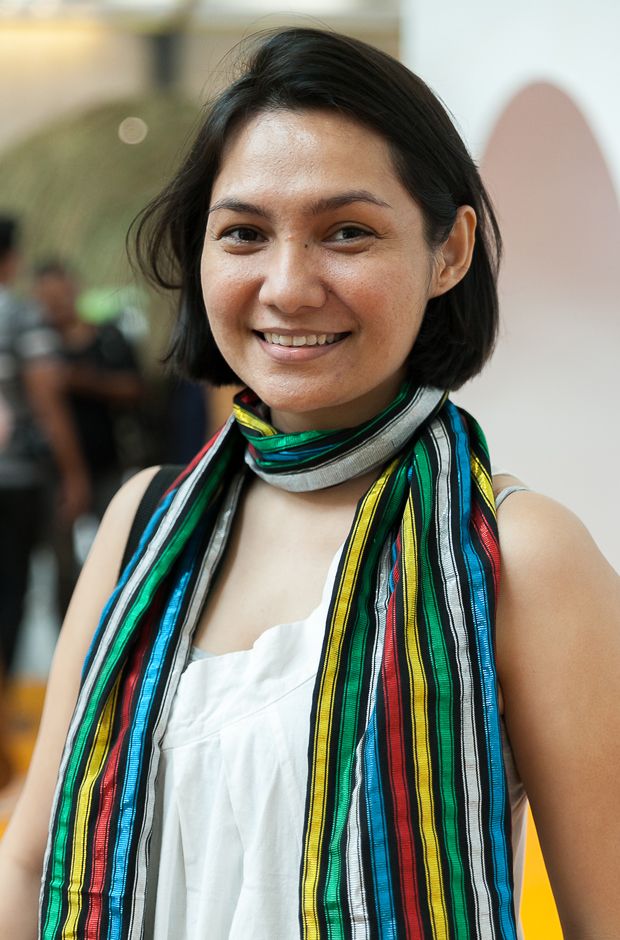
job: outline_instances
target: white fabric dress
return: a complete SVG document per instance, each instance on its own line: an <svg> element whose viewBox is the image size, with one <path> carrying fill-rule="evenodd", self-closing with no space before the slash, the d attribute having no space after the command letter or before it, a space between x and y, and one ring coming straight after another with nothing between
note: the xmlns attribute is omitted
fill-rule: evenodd
<svg viewBox="0 0 620 940"><path fill-rule="evenodd" d="M320 605L303 621L271 627L262 634L251 649L216 656L195 650L180 682L164 739L158 781L159 801L155 814L159 825L154 832L145 936L154 940L296 940L298 936L298 893L306 783L309 715L330 598L341 548L330 565ZM520 900L524 857L526 800L505 735L503 745L512 810L516 908Z"/></svg>

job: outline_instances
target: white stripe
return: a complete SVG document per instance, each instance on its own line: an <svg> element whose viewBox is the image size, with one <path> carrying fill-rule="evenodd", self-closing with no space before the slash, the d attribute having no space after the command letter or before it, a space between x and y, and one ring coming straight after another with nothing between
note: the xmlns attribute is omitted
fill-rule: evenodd
<svg viewBox="0 0 620 940"><path fill-rule="evenodd" d="M118 598L80 691L73 716L68 731L64 749L59 768L50 820L55 819L66 770L75 740L102 664L125 614L126 610L159 554L194 488L200 484L211 462L220 449L234 420L231 415L216 441L189 476L180 486L151 541ZM41 883L40 902L41 907L52 844L52 827L50 827L43 868L44 876Z"/></svg>
<svg viewBox="0 0 620 940"><path fill-rule="evenodd" d="M362 738L356 747L354 770L354 785L348 817L346 840L346 872L349 907L352 913L352 940L371 940L370 919L367 914L368 904L364 885L361 852L361 813L365 812L365 805L362 797L363 759L364 738ZM391 553L391 548L389 542L383 550L379 564L374 606L376 626L370 685L365 722L367 728L375 704L385 641Z"/></svg>
<svg viewBox="0 0 620 940"><path fill-rule="evenodd" d="M417 429L431 414L446 394L443 390L430 387L419 388L411 400L385 425L379 428L375 434L358 443L348 454L342 454L314 469L305 469L290 473L277 473L261 471L250 453L246 451L245 460L256 475L277 487L292 492L305 492L330 487L359 476L381 466L394 456L414 434Z"/></svg>
<svg viewBox="0 0 620 940"><path fill-rule="evenodd" d="M233 482L225 502L220 511L205 553L180 635L171 670L166 684L159 714L153 732L153 745L150 751L150 756L143 821L137 847L136 876L134 899L128 937L132 940L143 940L143 932L150 842L156 798L155 785L161 752L160 747L181 676L183 672L192 640L211 582L212 576L226 546L242 487L244 476L241 472Z"/></svg>
<svg viewBox="0 0 620 940"><path fill-rule="evenodd" d="M118 598L90 667L78 701L72 725L78 726L83 716L103 661L115 639L117 631L143 582L164 548L169 536L175 529L177 522L194 490L201 482L224 439L224 432L231 426L230 418L218 440L180 486L152 538ZM72 743L73 739L68 737L68 743Z"/></svg>
<svg viewBox="0 0 620 940"><path fill-rule="evenodd" d="M473 693L474 682L466 626L461 584L453 551L453 538L458 539L460 534L451 535L452 499L449 478L450 469L454 458L443 421L437 417L429 427L429 439L435 444L439 465L439 473L436 485L436 524L440 553L441 576L445 591L444 605L449 617L456 649L461 687L461 711L462 735L460 743L465 774L463 781L466 797L463 808L465 814L470 856L470 865L465 864L465 874L469 876L476 904L476 938L494 938L492 911L484 862L481 811L481 794L478 776L479 757L475 731L475 713Z"/></svg>

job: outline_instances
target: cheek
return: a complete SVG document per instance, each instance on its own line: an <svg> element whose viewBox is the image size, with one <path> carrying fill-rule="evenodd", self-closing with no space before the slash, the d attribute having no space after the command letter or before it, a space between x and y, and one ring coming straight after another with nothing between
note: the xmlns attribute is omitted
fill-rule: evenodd
<svg viewBox="0 0 620 940"><path fill-rule="evenodd" d="M202 292L205 305L214 332L219 326L226 327L231 327L246 310L251 288L247 280L231 264L218 264L203 260L201 271Z"/></svg>
<svg viewBox="0 0 620 940"><path fill-rule="evenodd" d="M391 297L390 305L381 308L383 312L378 323L373 328L373 339L387 369L401 366L408 358L417 339L423 318L426 304L425 296L415 296L412 284L408 291L389 292Z"/></svg>
<svg viewBox="0 0 620 940"><path fill-rule="evenodd" d="M407 311L407 316L402 319L410 323L425 309L428 293L428 280L426 267L422 268L421 264L412 265L410 261L399 256L388 259L378 253L374 258L364 259L358 264L347 263L342 265L336 264L326 266L325 275L328 283L352 308L366 311L370 309L376 310Z"/></svg>

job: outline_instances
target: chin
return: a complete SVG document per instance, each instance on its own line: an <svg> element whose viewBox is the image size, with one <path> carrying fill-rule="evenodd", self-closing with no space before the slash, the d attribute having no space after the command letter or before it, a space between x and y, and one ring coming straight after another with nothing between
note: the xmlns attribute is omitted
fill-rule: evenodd
<svg viewBox="0 0 620 940"><path fill-rule="evenodd" d="M267 404L271 411L290 416L299 419L306 417L311 418L325 412L328 412L339 407L333 403L327 403L323 401L305 400L278 398L274 397L268 401L263 398L262 400Z"/></svg>
<svg viewBox="0 0 620 940"><path fill-rule="evenodd" d="M309 388L307 384L299 380L292 383L293 387L274 387L268 384L251 386L265 404L271 409L290 413L299 416L330 408L337 407L342 404L341 400L336 401L326 393L326 388L318 389Z"/></svg>

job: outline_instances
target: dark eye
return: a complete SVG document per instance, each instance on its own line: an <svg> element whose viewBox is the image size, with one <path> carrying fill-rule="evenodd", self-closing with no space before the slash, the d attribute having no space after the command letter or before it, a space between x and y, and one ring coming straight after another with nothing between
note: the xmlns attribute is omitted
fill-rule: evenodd
<svg viewBox="0 0 620 940"><path fill-rule="evenodd" d="M260 240L261 236L259 232L252 228L247 226L239 226L226 230L220 237L224 239L229 239L238 243L254 243Z"/></svg>
<svg viewBox="0 0 620 940"><path fill-rule="evenodd" d="M340 242L345 241L350 241L373 236L371 232L358 226L352 225L346 225L334 231L330 237L332 240Z"/></svg>

